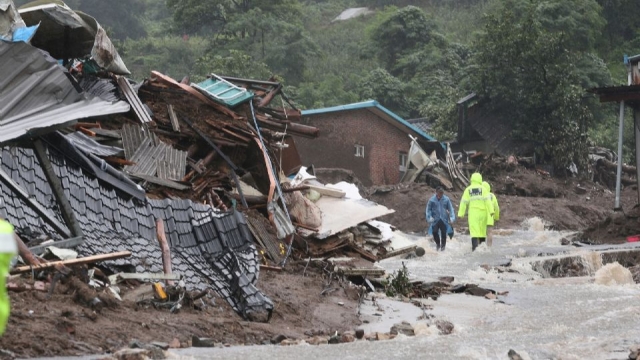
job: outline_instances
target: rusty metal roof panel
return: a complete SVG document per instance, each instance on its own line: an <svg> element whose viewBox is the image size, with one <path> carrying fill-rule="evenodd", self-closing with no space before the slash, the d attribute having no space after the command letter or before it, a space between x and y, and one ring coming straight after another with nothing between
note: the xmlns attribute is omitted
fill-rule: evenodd
<svg viewBox="0 0 640 360"><path fill-rule="evenodd" d="M36 130L68 125L80 119L129 111L129 106L125 101L110 102L84 93L81 88L57 61L33 46L22 42L12 43L0 41L0 101L0 144L18 138Z"/></svg>
<svg viewBox="0 0 640 360"><path fill-rule="evenodd" d="M151 122L152 120L151 118L137 94L137 93L126 78L122 76L117 76L117 82L119 87L124 95L138 118L143 124Z"/></svg>

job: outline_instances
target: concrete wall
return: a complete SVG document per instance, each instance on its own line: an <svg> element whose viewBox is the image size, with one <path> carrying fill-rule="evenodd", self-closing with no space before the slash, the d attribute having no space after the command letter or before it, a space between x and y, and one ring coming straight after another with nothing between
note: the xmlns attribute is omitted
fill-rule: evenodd
<svg viewBox="0 0 640 360"><path fill-rule="evenodd" d="M399 169L399 152L408 152L410 145L410 140L407 134L366 109L350 110L303 117L303 124L314 126L321 130L318 139L295 138L296 143L304 165L328 168L342 168L350 170L356 175L365 186L392 184L399 183L401 175ZM364 158L355 156L355 144L364 146Z"/></svg>

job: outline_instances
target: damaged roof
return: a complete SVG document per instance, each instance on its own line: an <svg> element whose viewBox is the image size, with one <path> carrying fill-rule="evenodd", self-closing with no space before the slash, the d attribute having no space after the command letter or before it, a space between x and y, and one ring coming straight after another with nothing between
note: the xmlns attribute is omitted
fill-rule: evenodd
<svg viewBox="0 0 640 360"><path fill-rule="evenodd" d="M362 109L366 109L402 130L417 136L428 141L437 141L437 140L422 130L411 124L380 104L374 100L368 101L318 109L304 110L301 112L303 116L310 116L336 112L348 111Z"/></svg>
<svg viewBox="0 0 640 360"><path fill-rule="evenodd" d="M145 200L140 201L122 195L109 185L88 174L57 150L49 147L48 151L51 162L63 185L64 190L84 234L84 243L76 249L80 255L87 256L129 250L133 253L130 258L106 261L104 265L115 270L134 267L137 272L162 272L161 252L156 236L156 218L164 221L167 238L170 243L173 269L182 275L188 287L192 289L212 288L225 298L235 310L245 316L254 311L268 311L274 307L271 301L255 287L259 268L253 238L243 215L235 211L223 213L217 212L210 206L182 199ZM2 149L2 162L0 169L7 174L46 209L53 217L62 221L61 213L39 162L31 149L13 147ZM4 183L0 181L0 192L4 200L0 205L0 214L15 226L17 233L23 238L32 239L50 235L57 240L62 238Z"/></svg>
<svg viewBox="0 0 640 360"><path fill-rule="evenodd" d="M79 119L125 112L129 111L129 104L123 101L110 102L97 97L86 95L75 81L57 61L38 49L23 42L12 43L0 41L0 110L0 144L34 132L34 130L68 125Z"/></svg>

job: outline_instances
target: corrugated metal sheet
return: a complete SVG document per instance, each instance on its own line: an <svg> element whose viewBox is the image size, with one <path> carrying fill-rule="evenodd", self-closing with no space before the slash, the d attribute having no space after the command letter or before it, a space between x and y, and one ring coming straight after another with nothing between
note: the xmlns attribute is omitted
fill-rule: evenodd
<svg viewBox="0 0 640 360"><path fill-rule="evenodd" d="M117 76L117 82L119 87L131 105L133 110L136 114L138 118L143 124L151 122L152 120L150 116L147 112L143 104L139 98L136 92L126 78L122 76Z"/></svg>
<svg viewBox="0 0 640 360"><path fill-rule="evenodd" d="M136 151L133 157L129 160L135 163L137 165L130 165L125 167L125 171L131 174L149 175L154 176L156 175L159 160L163 160L166 152L169 146L163 143L156 145L152 144L151 138L146 138Z"/></svg>
<svg viewBox="0 0 640 360"><path fill-rule="evenodd" d="M119 156L123 151L123 149L117 147L104 145L97 142L95 140L81 132L74 132L66 135L66 137L78 148L87 153L91 153L100 156Z"/></svg>
<svg viewBox="0 0 640 360"><path fill-rule="evenodd" d="M79 80L79 84L82 89L87 93L93 96L101 98L103 100L111 102L116 102L122 100L117 96L116 86L112 79L106 79L98 78L94 76L85 76Z"/></svg>
<svg viewBox="0 0 640 360"><path fill-rule="evenodd" d="M23 42L11 43L0 41L0 98L0 143L15 139L25 135L32 130L52 127L58 125L64 125L72 123L78 119L130 111L127 102L108 102L99 98L86 96L76 84L72 83L67 73L55 60L34 47Z"/></svg>
<svg viewBox="0 0 640 360"><path fill-rule="evenodd" d="M187 157L187 152L179 150L169 146L165 153L164 159L158 160L157 169L157 174L160 179L181 180L185 176Z"/></svg>
<svg viewBox="0 0 640 360"><path fill-rule="evenodd" d="M141 127L133 125L125 124L122 129L122 138L125 155L126 159L132 159L135 153L138 148L142 143L145 138L150 138L154 145L160 142L156 135Z"/></svg>

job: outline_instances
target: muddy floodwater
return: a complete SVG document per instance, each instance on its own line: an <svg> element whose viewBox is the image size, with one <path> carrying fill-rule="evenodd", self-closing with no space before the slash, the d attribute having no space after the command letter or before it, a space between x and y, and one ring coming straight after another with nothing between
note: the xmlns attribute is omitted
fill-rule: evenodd
<svg viewBox="0 0 640 360"><path fill-rule="evenodd" d="M523 224L523 230L498 232L491 249L483 245L473 253L468 236L458 235L448 242L446 252L436 254L432 244L418 237L412 239L428 248L425 257L411 259L388 259L379 264L391 272L400 268L404 262L413 278L431 282L442 276L453 276L456 284L472 283L507 294L492 300L463 294L445 294L437 300L423 300L432 318L446 320L455 325L451 335L441 335L432 327L417 337L400 336L390 341L358 341L354 343L334 345L260 346L213 349L185 349L178 352L179 357L201 359L277 359L281 360L352 359L507 359L509 350L513 349L525 359L627 359L630 346L640 344L640 286L632 283L623 268L606 265L617 257L640 250L638 243L610 246L586 247L560 246L560 239L568 234L546 231L539 220L533 219ZM389 331L389 322L407 320L413 324L420 322L421 308L407 308L408 303L397 303L387 298L378 302L378 310L386 314L363 325L369 331ZM510 259L513 272L501 272L483 265L505 264ZM363 305L363 317L367 315L367 301ZM605 265L608 271L598 272Z"/></svg>

